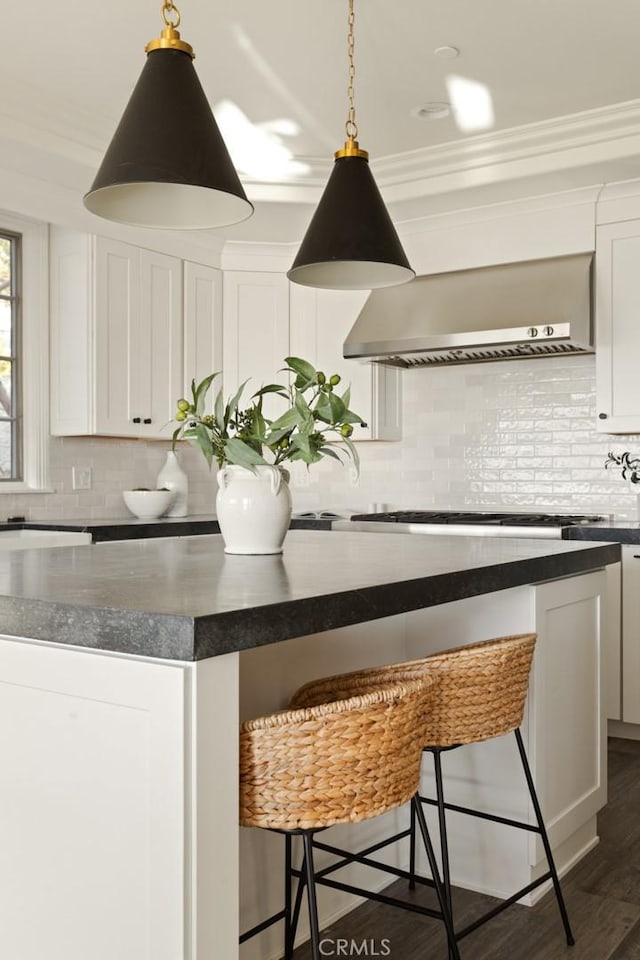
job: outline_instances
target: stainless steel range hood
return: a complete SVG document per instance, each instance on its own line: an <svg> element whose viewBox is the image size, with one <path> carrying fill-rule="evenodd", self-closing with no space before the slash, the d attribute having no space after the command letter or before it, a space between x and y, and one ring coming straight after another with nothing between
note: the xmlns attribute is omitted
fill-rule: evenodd
<svg viewBox="0 0 640 960"><path fill-rule="evenodd" d="M548 258L418 277L403 285L375 290L371 293L344 344L344 357L365 358L390 366L409 367L476 362L565 354L594 352L592 312L592 253Z"/></svg>

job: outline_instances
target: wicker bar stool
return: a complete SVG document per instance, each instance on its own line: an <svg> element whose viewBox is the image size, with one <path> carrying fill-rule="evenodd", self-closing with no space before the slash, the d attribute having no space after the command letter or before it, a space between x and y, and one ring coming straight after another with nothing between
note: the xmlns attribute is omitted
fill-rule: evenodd
<svg viewBox="0 0 640 960"><path fill-rule="evenodd" d="M410 841L410 885L430 882L416 875L416 823L421 821L423 803L437 806L443 881L449 916L453 920L446 811L450 810L535 833L541 837L549 869L541 876L462 929L455 931L456 942L461 939L548 880L552 881L568 945L574 945L574 939L548 837L520 731L536 638L536 634L523 634L489 640L456 648L403 664L355 672L351 676L354 683L390 681L399 674L406 680L427 671L434 681L424 725L423 751L433 755L436 789L436 799L418 795L411 803L411 827L387 839L385 843L394 843L408 836ZM442 769L442 753L465 745L498 737L513 731L536 821L535 825L445 802ZM305 706L322 699L328 681L324 679L307 684L293 695L292 706ZM340 857L336 869L349 862L349 853L316 841L315 845ZM399 876L403 873L376 862L379 867Z"/></svg>
<svg viewBox="0 0 640 960"><path fill-rule="evenodd" d="M426 703L432 682L426 673L405 680L353 682L337 677L324 692L322 702L309 707L287 710L245 722L240 726L240 822L243 826L264 828L285 834L285 888L283 909L240 936L241 943L280 920L284 921L284 957L290 959L302 899L306 887L313 960L321 960L316 888L321 873L314 868L313 839L316 832L338 823L352 823L379 816L408 802L418 792L422 744L416 733L424 728ZM417 820L436 881L440 910L428 911L430 915L444 919L450 952L459 960L444 891L439 880L437 862L422 814ZM302 837L304 857L300 871L292 868L292 836ZM292 893L292 877L298 878L295 902ZM327 881L327 885L349 890L348 886Z"/></svg>

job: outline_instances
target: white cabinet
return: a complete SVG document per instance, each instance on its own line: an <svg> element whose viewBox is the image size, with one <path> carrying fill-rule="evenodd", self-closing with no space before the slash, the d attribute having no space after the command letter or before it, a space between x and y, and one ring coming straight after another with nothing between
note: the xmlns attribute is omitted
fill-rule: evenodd
<svg viewBox="0 0 640 960"><path fill-rule="evenodd" d="M192 663L151 660L0 637L0 815L2 931L2 956L16 960L161 960L238 957L238 938L237 653Z"/></svg>
<svg viewBox="0 0 640 960"><path fill-rule="evenodd" d="M602 433L640 433L640 381L637 370L637 358L640 353L640 274L638 267L640 260L640 219L598 226L596 241L596 334L597 428Z"/></svg>
<svg viewBox="0 0 640 960"><path fill-rule="evenodd" d="M223 326L224 386L225 396L233 394L244 381L249 380L244 395L245 400L263 385L276 382L284 382L282 373L283 361L289 354L289 323L288 280L283 274L263 272L225 271L223 291ZM273 417L278 416L278 399L266 396L264 404L265 415Z"/></svg>
<svg viewBox="0 0 640 960"><path fill-rule="evenodd" d="M223 362L222 339L222 270L185 261L183 278L184 294L184 354L185 396L191 396L186 392L193 378L199 382L211 373L222 371Z"/></svg>
<svg viewBox="0 0 640 960"><path fill-rule="evenodd" d="M290 284L290 353L308 360L328 375L338 373L342 378L341 390L351 385L351 409L363 418L367 427L355 427L353 440L393 440L401 438L401 371L376 364L345 359L342 354L343 343L368 295L367 291L343 291L321 290Z"/></svg>
<svg viewBox="0 0 640 960"><path fill-rule="evenodd" d="M155 664L0 638L0 744L3 760L0 778L1 837L4 863L12 866L0 878L3 908L2 941L4 955L29 960L40 957L103 960L172 960L183 955L185 798L182 773L185 762L185 675L179 665ZM23 828L14 829L19 817ZM118 922L106 922L107 914Z"/></svg>
<svg viewBox="0 0 640 960"><path fill-rule="evenodd" d="M104 238L54 229L51 238L51 347L52 379L51 431L55 436L92 434L166 439L169 434L165 428L175 409L175 401L183 392L182 263L179 259Z"/></svg>
<svg viewBox="0 0 640 960"><path fill-rule="evenodd" d="M622 713L621 718L624 722L640 724L640 545L622 545Z"/></svg>

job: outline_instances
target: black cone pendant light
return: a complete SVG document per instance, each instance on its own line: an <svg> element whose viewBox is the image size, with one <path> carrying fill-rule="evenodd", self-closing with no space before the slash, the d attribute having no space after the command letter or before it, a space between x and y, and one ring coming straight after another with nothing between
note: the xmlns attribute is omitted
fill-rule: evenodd
<svg viewBox="0 0 640 960"><path fill-rule="evenodd" d="M354 70L353 56L354 44L354 0L349 0L349 31L348 35L349 79L348 93L349 107L346 129L347 139L344 148L336 152L334 168L288 275L291 281L305 286L334 289L370 289L401 284L416 276L409 263L369 167L367 151L359 148L353 94Z"/></svg>
<svg viewBox="0 0 640 960"><path fill-rule="evenodd" d="M90 190L84 197L84 204L92 213L110 220L137 226L182 229L212 228L239 222L253 214L253 206L247 198L232 162L192 63L194 56L191 46L179 37L180 14L171 0L164 0L162 10L165 26L161 36L146 45L147 60Z"/></svg>

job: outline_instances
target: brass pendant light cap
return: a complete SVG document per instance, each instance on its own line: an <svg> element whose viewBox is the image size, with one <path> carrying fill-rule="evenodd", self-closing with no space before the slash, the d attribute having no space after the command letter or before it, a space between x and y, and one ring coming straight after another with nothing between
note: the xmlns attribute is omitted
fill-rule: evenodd
<svg viewBox="0 0 640 960"><path fill-rule="evenodd" d="M345 157L359 157L368 160L369 156L368 151L359 148L359 144L357 140L350 138L348 138L343 148L335 152L334 157L337 159Z"/></svg>
<svg viewBox="0 0 640 960"><path fill-rule="evenodd" d="M194 60L195 54L191 45L181 39L179 31L170 23L162 30L161 36L151 41L146 45L145 50L147 54L158 49L172 49L179 50L186 53Z"/></svg>

